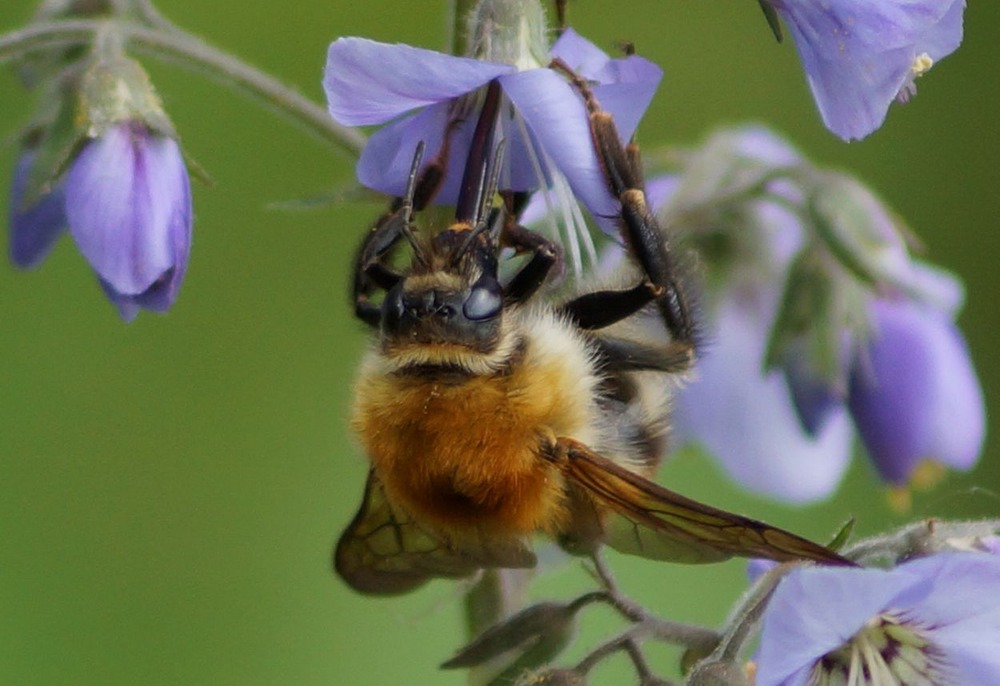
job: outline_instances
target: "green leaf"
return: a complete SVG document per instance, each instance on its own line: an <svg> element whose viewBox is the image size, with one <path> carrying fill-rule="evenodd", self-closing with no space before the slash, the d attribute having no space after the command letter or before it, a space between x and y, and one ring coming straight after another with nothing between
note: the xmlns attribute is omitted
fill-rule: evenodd
<svg viewBox="0 0 1000 686"><path fill-rule="evenodd" d="M856 518L852 516L845 522L837 532L827 547L835 551L840 551L848 542L855 528L857 522Z"/></svg>
<svg viewBox="0 0 1000 686"><path fill-rule="evenodd" d="M550 602L544 602L526 608L488 628L440 666L444 669L474 667L508 652L515 651L522 657L540 646L545 646L547 654L555 655L569 639L574 627L574 617L578 608L572 605Z"/></svg>

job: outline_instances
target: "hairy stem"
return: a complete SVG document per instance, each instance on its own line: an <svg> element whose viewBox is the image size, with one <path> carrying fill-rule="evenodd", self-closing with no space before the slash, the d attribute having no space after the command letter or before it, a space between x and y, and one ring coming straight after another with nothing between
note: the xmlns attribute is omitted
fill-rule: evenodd
<svg viewBox="0 0 1000 686"><path fill-rule="evenodd" d="M366 138L355 129L342 126L333 121L324 108L273 77L175 27L157 14L143 17L158 24L157 28L131 23L117 23L116 27L132 45L159 58L171 58L199 68L218 80L235 85L284 115L324 141L357 157L364 145ZM90 42L101 27L107 25L107 20L72 20L39 23L0 35L0 62L9 61L31 52ZM155 8L142 4L155 14Z"/></svg>

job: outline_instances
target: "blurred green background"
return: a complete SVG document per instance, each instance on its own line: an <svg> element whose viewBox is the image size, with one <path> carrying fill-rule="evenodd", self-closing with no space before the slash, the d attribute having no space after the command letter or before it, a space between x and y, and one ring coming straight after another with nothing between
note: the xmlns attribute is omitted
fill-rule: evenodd
<svg viewBox="0 0 1000 686"><path fill-rule="evenodd" d="M349 591L329 570L329 548L357 507L367 463L345 430L349 388L366 337L344 302L348 265L355 242L380 206L346 202L310 212L274 211L268 204L348 187L353 161L197 73L145 60L191 155L210 171L216 187L195 189L196 227L189 274L174 310L164 317L144 313L130 326L121 322L68 237L37 272L0 271L0 684L274 684L463 683L463 674L439 672L436 666L462 643L458 586L439 582L405 598L366 599ZM931 259L962 274L970 294L962 320L991 408L1000 407L1000 359L991 353L999 329L1000 91L996 87L1000 4L980 1L967 9L965 45L919 82L919 96L906 107L893 106L887 126L863 142L846 145L821 128L792 44L776 45L754 1L581 0L570 5L573 26L611 52L624 39L665 68L665 80L640 130L643 144L697 142L715 125L757 119L785 133L816 161L853 170L907 217L925 242ZM317 99L327 43L339 35L357 35L442 49L447 43L447 2L300 0L294 3L162 0L160 10L180 24L283 78ZM859 518L861 532L873 532L906 519L891 511L864 461L857 461L838 495L829 503L793 510L738 491L707 461L688 457L668 466L662 479L683 492L823 539L851 513ZM718 623L742 587L741 563L692 569L612 556L611 561L626 592L657 611L678 619ZM986 516L1000 512L997 424L994 419L980 467L915 498L912 516ZM26 122L33 106L9 71L0 72L0 137ZM545 574L536 586L536 595L565 597L590 585L579 564L568 562ZM618 624L598 608L586 616L572 659ZM14 28L34 10L29 0L2 0L0 30ZM617 658L596 674L597 683L627 683L625 659ZM16 153L8 136L0 150L0 187L7 188ZM653 648L656 664L668 665L675 654Z"/></svg>

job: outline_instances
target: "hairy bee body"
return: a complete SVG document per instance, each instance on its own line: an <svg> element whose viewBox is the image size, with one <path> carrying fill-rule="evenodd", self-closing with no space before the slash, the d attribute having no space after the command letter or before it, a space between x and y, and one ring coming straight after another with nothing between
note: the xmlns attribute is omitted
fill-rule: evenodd
<svg viewBox="0 0 1000 686"><path fill-rule="evenodd" d="M589 291L559 303L552 298L547 279L559 258L559 246L518 224L518 194L498 187L500 165L493 139L500 90L491 85L474 136L452 225L418 235L412 213L424 205L442 174L433 164L420 173L423 145L417 145L406 191L365 235L357 256L353 292L356 316L378 332L356 381L352 426L371 464L360 509L337 543L333 560L338 573L358 591L381 594L406 592L435 577L465 577L487 567L533 567L530 537L545 533L573 552L588 553L603 544L652 559L708 563L737 555L784 560L803 558L837 564L847 563L836 553L781 529L689 499L648 479L663 456L668 391L695 361L696 323L673 266L666 238L647 207L636 153L623 147L611 119L594 102L584 82L573 81L588 104L593 137L610 192L621 202L620 231L628 265L622 277L634 285ZM524 258L511 275L501 279L500 260L505 246ZM398 271L392 264L394 248L406 241L412 256L408 266Z"/></svg>
<svg viewBox="0 0 1000 686"><path fill-rule="evenodd" d="M352 424L389 499L459 547L467 537L520 538L539 532L560 537L574 519L565 479L545 451L562 435L594 447L623 464L649 464L648 454L641 461L632 457L639 449L628 436L650 434L651 426L623 426L623 417L644 419L658 413L636 408L626 412L622 401L606 397L609 379L596 368L597 357L587 337L545 303L508 310L498 352L480 355L465 348L423 344L386 349L378 343L364 360L356 385Z"/></svg>

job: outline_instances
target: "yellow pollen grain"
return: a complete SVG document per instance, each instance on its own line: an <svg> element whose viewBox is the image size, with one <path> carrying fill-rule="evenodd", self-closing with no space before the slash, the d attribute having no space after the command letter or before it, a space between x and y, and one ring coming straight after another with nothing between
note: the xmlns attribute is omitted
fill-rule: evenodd
<svg viewBox="0 0 1000 686"><path fill-rule="evenodd" d="M925 52L915 57L915 58L910 68L915 78L921 76L931 69L934 63L933 59Z"/></svg>

